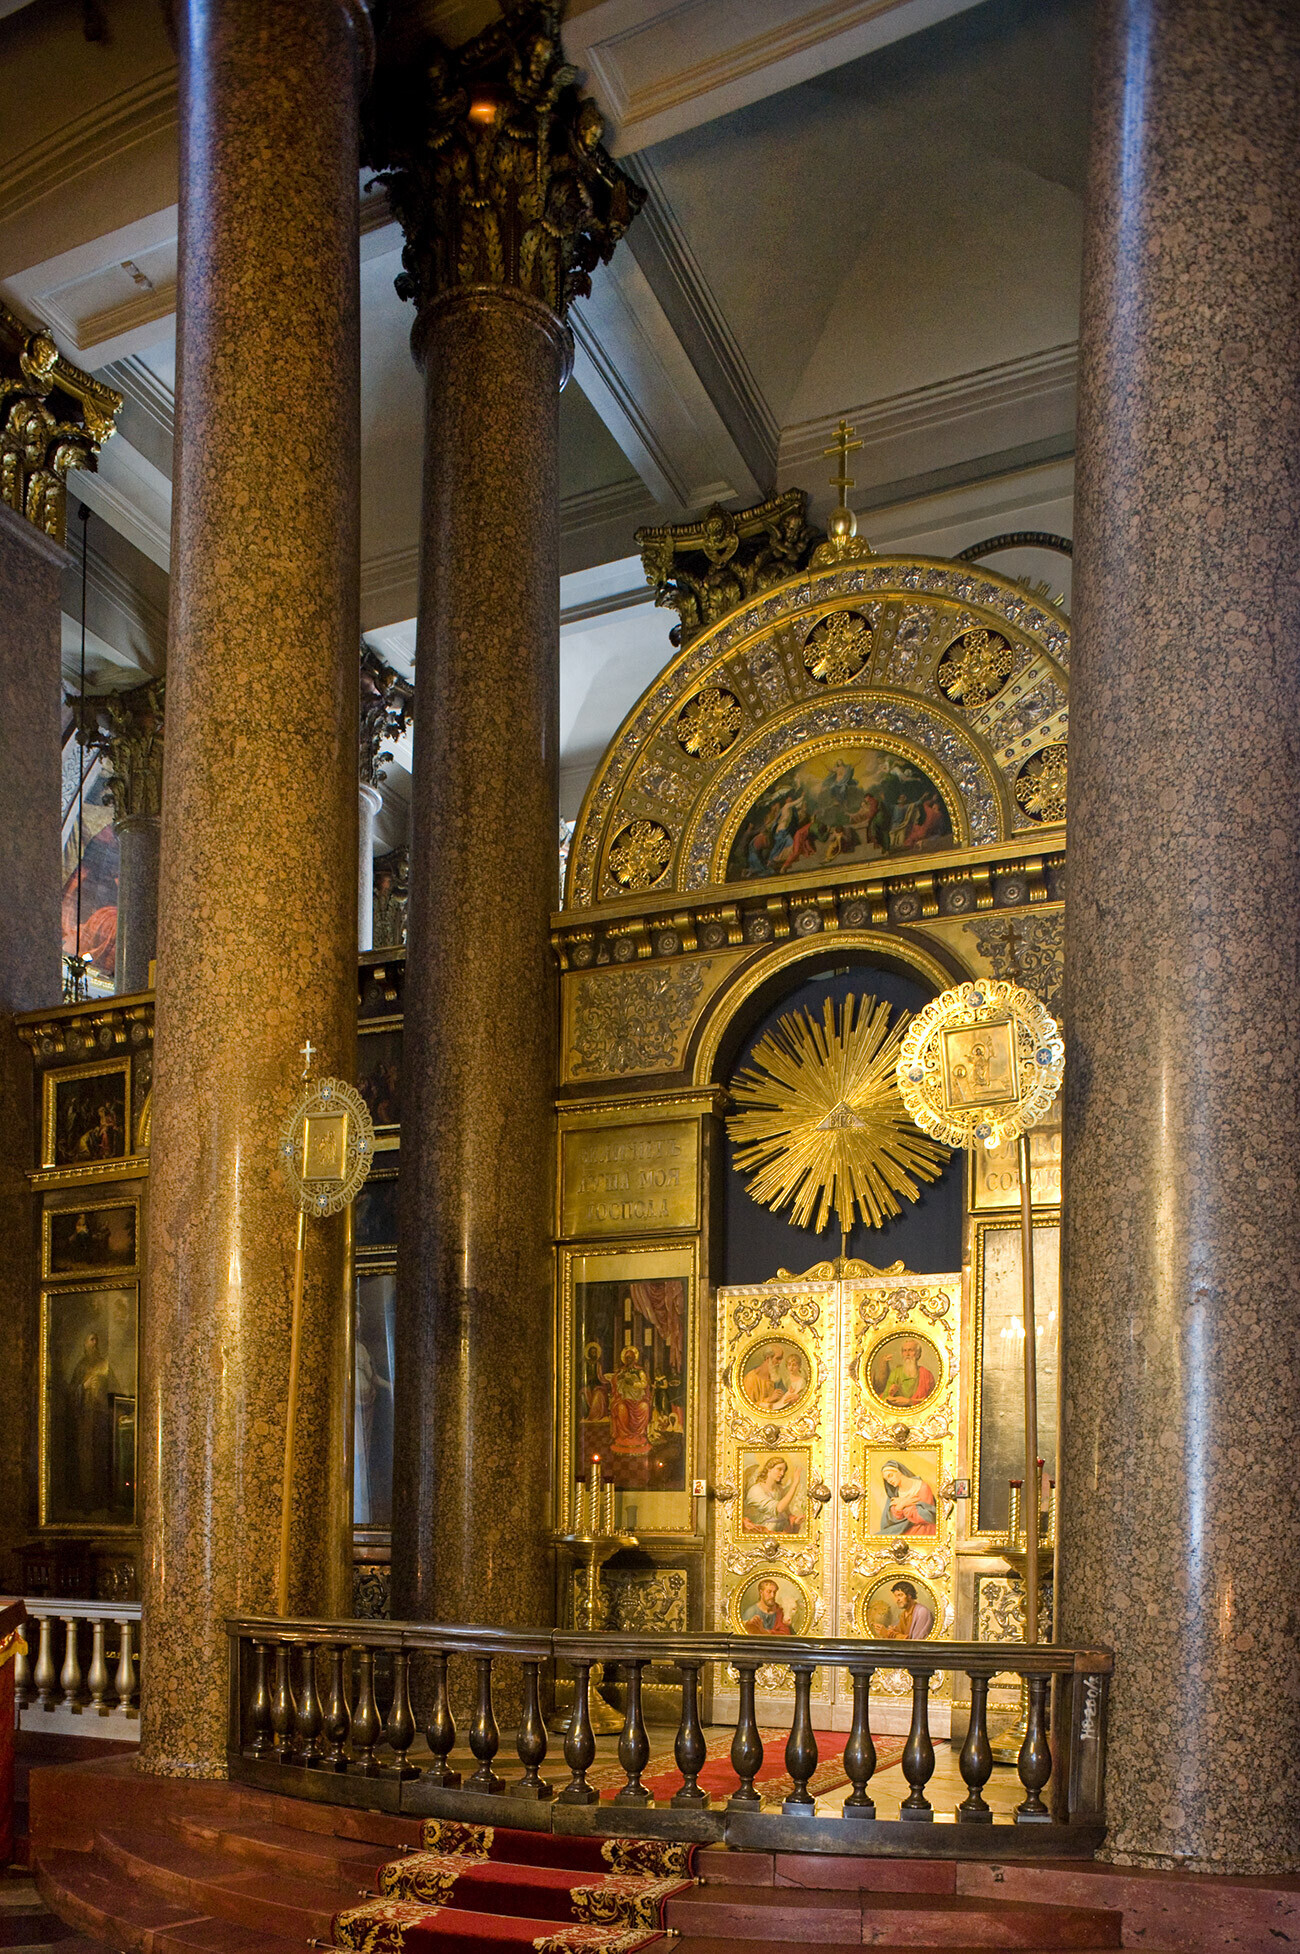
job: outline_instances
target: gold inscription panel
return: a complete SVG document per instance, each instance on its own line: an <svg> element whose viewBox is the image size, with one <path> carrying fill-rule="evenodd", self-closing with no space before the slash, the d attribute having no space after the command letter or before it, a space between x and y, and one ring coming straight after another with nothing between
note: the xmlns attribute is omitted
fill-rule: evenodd
<svg viewBox="0 0 1300 1954"><path fill-rule="evenodd" d="M562 1135L560 1235L567 1239L616 1236L634 1233L693 1230L698 1226L699 1126L695 1119L686 1119L615 1127L570 1129Z"/></svg>

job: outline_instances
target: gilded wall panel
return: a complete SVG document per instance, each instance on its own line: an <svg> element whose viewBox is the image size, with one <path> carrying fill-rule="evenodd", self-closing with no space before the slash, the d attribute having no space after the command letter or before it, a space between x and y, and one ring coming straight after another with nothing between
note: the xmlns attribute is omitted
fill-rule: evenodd
<svg viewBox="0 0 1300 1954"><path fill-rule="evenodd" d="M564 1023L564 1082L577 1083L674 1072L681 1068L692 1031L710 1001L744 951L657 963L564 973L562 980Z"/></svg>

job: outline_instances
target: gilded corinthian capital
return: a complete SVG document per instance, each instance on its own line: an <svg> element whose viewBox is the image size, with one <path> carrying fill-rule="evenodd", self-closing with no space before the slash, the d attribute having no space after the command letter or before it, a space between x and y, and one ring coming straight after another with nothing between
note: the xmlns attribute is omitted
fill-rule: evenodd
<svg viewBox="0 0 1300 1954"><path fill-rule="evenodd" d="M130 819L156 817L160 814L163 755L164 680L157 677L133 688L101 694L87 694L71 699L80 745L103 755L107 773L106 790L119 824Z"/></svg>
<svg viewBox="0 0 1300 1954"><path fill-rule="evenodd" d="M472 40L454 50L397 16L382 43L374 87L363 113L364 158L378 173L406 239L398 293L423 308L458 287L509 286L542 301L562 319L570 300L590 292L590 272L611 257L646 195L612 160L603 146L604 121L595 103L579 94L560 45L560 9L527 0Z"/></svg>
<svg viewBox="0 0 1300 1954"><path fill-rule="evenodd" d="M60 543L65 533L65 480L69 467L93 468L100 445L112 435L123 396L64 359L49 334L41 329L32 331L0 301L0 500Z"/></svg>

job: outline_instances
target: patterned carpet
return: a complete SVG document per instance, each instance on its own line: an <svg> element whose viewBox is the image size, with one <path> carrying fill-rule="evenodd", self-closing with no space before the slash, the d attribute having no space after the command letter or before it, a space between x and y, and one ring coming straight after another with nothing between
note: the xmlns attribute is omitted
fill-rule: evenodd
<svg viewBox="0 0 1300 1954"><path fill-rule="evenodd" d="M785 1767L785 1748L788 1731L765 1729L760 1732L764 1745L764 1762L754 1781L767 1802L780 1802L794 1791ZM849 1783L842 1764L847 1732L817 1731L819 1762L809 1787L814 1797L825 1796ZM708 1739L707 1762L699 1774L700 1786L715 1798L729 1796L740 1784L730 1764L731 1732L723 1732ZM671 1741L654 1748L641 1780L657 1802L666 1802L683 1781L676 1764ZM613 1756L590 1767L587 1780L604 1795L623 1786L627 1776ZM903 1736L872 1735L877 1754L877 1772L887 1769L901 1759L906 1740Z"/></svg>

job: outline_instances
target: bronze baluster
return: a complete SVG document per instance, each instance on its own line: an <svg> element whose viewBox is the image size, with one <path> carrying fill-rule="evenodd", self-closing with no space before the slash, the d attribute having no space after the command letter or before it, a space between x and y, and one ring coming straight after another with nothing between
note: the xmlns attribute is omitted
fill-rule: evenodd
<svg viewBox="0 0 1300 1954"><path fill-rule="evenodd" d="M589 1805L599 1802L599 1792L587 1782L586 1773L596 1754L595 1739L591 1724L589 1704L591 1660L574 1660L575 1694L573 1709L564 1745L564 1755L572 1774L570 1782L559 1795L558 1803Z"/></svg>
<svg viewBox="0 0 1300 1954"><path fill-rule="evenodd" d="M271 1747L271 1699L268 1684L268 1645L262 1641L253 1644L254 1666L254 1680L249 1705L248 1719L252 1737L248 1750L249 1756L262 1757Z"/></svg>
<svg viewBox="0 0 1300 1954"><path fill-rule="evenodd" d="M374 1693L374 1651L363 1646L356 1650L358 1676L351 1728L353 1759L350 1769L356 1775L376 1776L380 1770L373 1753L382 1731Z"/></svg>
<svg viewBox="0 0 1300 1954"><path fill-rule="evenodd" d="M817 1768L818 1747L811 1721L810 1702L811 1683L816 1664L810 1663L793 1663L795 1708L785 1751L786 1768L793 1782L792 1794L784 1800L782 1810L787 1813L811 1812L816 1802L807 1787Z"/></svg>
<svg viewBox="0 0 1300 1954"><path fill-rule="evenodd" d="M935 1755L928 1725L928 1694L931 1677L930 1671L913 1674L913 1698L912 1721L902 1759L903 1773L912 1791L900 1808L900 1819L932 1823L934 1810L925 1795L925 1787L935 1770Z"/></svg>
<svg viewBox="0 0 1300 1954"><path fill-rule="evenodd" d="M417 1731L409 1697L408 1678L409 1652L398 1649L393 1653L393 1693L385 1728L385 1739L397 1758L392 1772L400 1781L419 1776L419 1772L406 1758Z"/></svg>
<svg viewBox="0 0 1300 1954"><path fill-rule="evenodd" d="M347 1765L346 1742L349 1730L348 1708L344 1678L344 1648L340 1643L329 1648L329 1678L328 1693L324 1708L324 1734L329 1743L324 1758L324 1767L337 1772L345 1770Z"/></svg>
<svg viewBox="0 0 1300 1954"><path fill-rule="evenodd" d="M869 1690L874 1668L850 1667L853 1689L853 1709L851 1726L844 1753L844 1767L853 1789L844 1802L844 1811L857 1820L875 1820L876 1808L866 1788L876 1768L877 1756L869 1727Z"/></svg>
<svg viewBox="0 0 1300 1954"><path fill-rule="evenodd" d="M477 1689L475 1710L468 1731L469 1748L478 1762L478 1768L465 1784L466 1791L494 1794L504 1789L503 1781L491 1768L493 1759L499 1748L500 1738L492 1701L492 1657L476 1655Z"/></svg>
<svg viewBox="0 0 1300 1954"><path fill-rule="evenodd" d="M960 1767L963 1779L969 1788L967 1797L956 1807L955 1816L960 1823L992 1824L992 1812L982 1795L983 1787L991 1775L993 1760L987 1725L987 1700L989 1681L987 1676L972 1675L970 1717L967 1735L960 1754Z"/></svg>
<svg viewBox="0 0 1300 1954"><path fill-rule="evenodd" d="M319 1740L323 1719L316 1683L315 1668L317 1645L308 1643L301 1648L300 1686L296 1705L295 1726L297 1737L298 1762L307 1767L317 1766L323 1756L323 1748Z"/></svg>
<svg viewBox="0 0 1300 1954"><path fill-rule="evenodd" d="M433 1693L432 1706L426 1730L426 1737L433 1759L425 1774L425 1781L441 1788L455 1788L461 1785L461 1774L449 1767L447 1760L455 1745L456 1728L450 1707L448 1688L448 1655L440 1650L431 1655L433 1671Z"/></svg>
<svg viewBox="0 0 1300 1954"><path fill-rule="evenodd" d="M756 1664L738 1664L739 1698L736 1727L731 1748L731 1765L740 1780L739 1789L729 1797L728 1808L744 1810L761 1807L761 1796L754 1788L753 1780L763 1763L763 1746L755 1711L755 1678Z"/></svg>
<svg viewBox="0 0 1300 1954"><path fill-rule="evenodd" d="M1018 1757L1018 1773L1027 1793L1025 1800L1015 1808L1014 1821L1018 1824L1050 1823L1051 1814L1039 1795L1051 1776L1052 1763L1046 1730L1046 1697L1050 1677L1041 1675L1028 1677L1028 1712L1026 1732Z"/></svg>
<svg viewBox="0 0 1300 1954"><path fill-rule="evenodd" d="M627 1678L627 1702L624 1725L618 1743L618 1760L626 1775L626 1784L615 1794L614 1803L648 1807L653 1802L652 1794L641 1784L641 1773L649 1759L650 1746L642 1712L642 1672L645 1664L638 1659L622 1664Z"/></svg>
<svg viewBox="0 0 1300 1954"><path fill-rule="evenodd" d="M275 1751L278 1762L285 1763L293 1761L293 1743L292 1739L295 1709L289 1675L289 1646L281 1642L276 1647L275 1663L276 1678L271 1705L271 1722L275 1737Z"/></svg>
<svg viewBox="0 0 1300 1954"><path fill-rule="evenodd" d="M671 1805L677 1808L708 1808L709 1796L698 1784L698 1774L707 1759L707 1746L698 1714L698 1694L700 1663L678 1659L677 1665L682 1675L682 1712L674 1747L675 1762L684 1779L683 1786L672 1796Z"/></svg>
<svg viewBox="0 0 1300 1954"><path fill-rule="evenodd" d="M553 1786L539 1777L539 1769L547 1754L547 1735L540 1705L539 1660L531 1659L522 1662L524 1685L524 1710L516 1742L517 1751L524 1768L524 1776L520 1781L508 1787L512 1795L542 1800L552 1796Z"/></svg>

